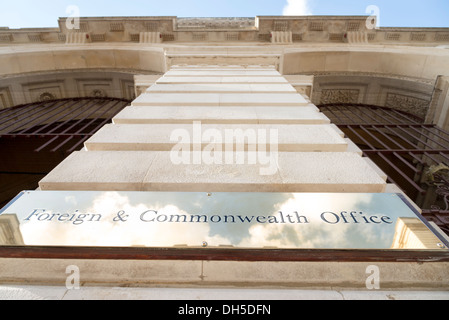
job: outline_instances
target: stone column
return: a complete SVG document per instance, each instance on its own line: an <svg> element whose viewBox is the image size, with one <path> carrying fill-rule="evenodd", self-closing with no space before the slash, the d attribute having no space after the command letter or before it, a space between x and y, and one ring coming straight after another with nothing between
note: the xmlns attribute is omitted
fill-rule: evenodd
<svg viewBox="0 0 449 320"><path fill-rule="evenodd" d="M383 192L386 186L385 179L381 178L350 141L344 139L342 135L318 109L294 89L283 76L273 68L256 66L250 67L187 66L173 68L158 80L118 115L114 118L114 123L104 127L85 144L86 150L74 153L39 183L42 190L100 190L125 191L267 192Z"/></svg>

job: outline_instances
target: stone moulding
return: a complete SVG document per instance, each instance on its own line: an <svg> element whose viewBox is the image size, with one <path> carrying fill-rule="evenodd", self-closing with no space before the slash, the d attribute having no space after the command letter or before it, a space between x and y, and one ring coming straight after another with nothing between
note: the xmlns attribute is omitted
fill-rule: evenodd
<svg viewBox="0 0 449 320"><path fill-rule="evenodd" d="M279 32L291 34L288 38L296 42L307 43L326 43L347 42L351 44L365 45L369 43L374 43L415 45L442 44L449 43L449 28L382 28L370 30L366 27L369 16L275 16L259 16L254 18L194 18L158 17L81 17L78 26L73 23L73 18L59 18L59 28L10 29L6 28L0 28L0 43L18 44L23 43L57 43L72 33L102 34L106 32L105 38L107 42L136 42L135 37L142 32L158 32L163 35L162 41L197 42L223 42L227 41L250 42L272 42L271 32ZM274 41L273 44L284 43L292 43L292 41ZM229 32L235 33L230 37L225 34ZM195 35L202 32L201 36Z"/></svg>

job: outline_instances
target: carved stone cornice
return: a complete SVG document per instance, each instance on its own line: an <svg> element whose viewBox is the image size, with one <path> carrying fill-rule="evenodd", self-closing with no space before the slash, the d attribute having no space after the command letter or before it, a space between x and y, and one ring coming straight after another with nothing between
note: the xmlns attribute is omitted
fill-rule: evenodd
<svg viewBox="0 0 449 320"><path fill-rule="evenodd" d="M389 28L367 29L368 16L297 16L262 16L253 18L188 18L166 17L98 17L80 18L79 23L73 25L73 18L59 18L59 28L48 28L18 29L0 28L0 44L39 43L73 43L73 33L84 33L87 37L83 36L75 42L79 45L97 41L106 42L122 42L149 43L141 40L141 36L150 33L159 33L161 41L166 42L261 42L278 44L307 43L345 43L362 45L371 44L383 44L425 46L443 46L449 44L449 28ZM288 41L280 41L276 39L284 39L287 34Z"/></svg>

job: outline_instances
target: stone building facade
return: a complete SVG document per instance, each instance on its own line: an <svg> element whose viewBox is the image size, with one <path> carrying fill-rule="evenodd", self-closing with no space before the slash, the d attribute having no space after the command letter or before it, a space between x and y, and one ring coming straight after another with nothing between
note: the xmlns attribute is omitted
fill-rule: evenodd
<svg viewBox="0 0 449 320"><path fill-rule="evenodd" d="M114 115L113 121L82 141L84 148L71 154L38 183L41 191L100 191L240 192L403 193L400 187L389 180L383 169L367 158L365 152L345 135L317 106L342 105L362 105L392 110L416 119L420 125L435 126L442 130L449 129L449 28L369 28L370 17L263 17L252 18L192 18L156 17L81 18L78 24L62 17L56 29L0 29L0 108L4 111L19 106L75 98L110 98L128 100L130 105ZM448 257L444 250L431 259L421 252L412 257L401 255L364 256L336 251L323 260L316 252L282 259L221 256L217 259L201 257L180 259L157 256L145 259L128 256L113 260L114 253L101 251L92 259L86 252L81 259L72 251L47 253L53 258L47 261L44 254L27 250L21 258L13 258L13 248L2 249L0 280L7 282L61 285L66 277L64 271L67 264L81 266L85 285L119 285L185 287L225 287L254 288L262 285L272 289L344 287L349 290L359 289L368 265L375 264L382 268L384 289L412 290L424 288L433 292L449 288ZM261 175L257 165L174 165L168 152L173 146L168 139L171 132L196 121L219 131L237 125L245 129L279 129L279 155L276 166L277 175ZM52 118L47 121L28 121L28 127L49 125ZM9 122L3 123L6 128L19 119L4 113ZM17 131L3 131L3 135L17 135ZM442 149L438 156L447 155Z"/></svg>

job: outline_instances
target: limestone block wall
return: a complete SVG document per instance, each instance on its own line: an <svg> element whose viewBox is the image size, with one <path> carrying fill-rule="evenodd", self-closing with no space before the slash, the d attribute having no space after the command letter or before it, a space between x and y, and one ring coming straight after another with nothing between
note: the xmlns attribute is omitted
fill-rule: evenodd
<svg viewBox="0 0 449 320"><path fill-rule="evenodd" d="M344 139L341 134L318 109L294 89L280 73L271 67L254 67L184 66L171 69L143 93L128 107L115 117L114 124L106 126L86 142L84 151L76 152L71 155L39 183L42 190L178 191L219 192L384 192L386 187L385 177L381 177L372 163L363 158L351 142Z"/></svg>

